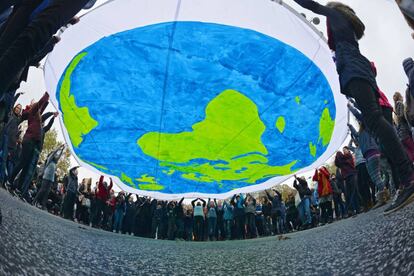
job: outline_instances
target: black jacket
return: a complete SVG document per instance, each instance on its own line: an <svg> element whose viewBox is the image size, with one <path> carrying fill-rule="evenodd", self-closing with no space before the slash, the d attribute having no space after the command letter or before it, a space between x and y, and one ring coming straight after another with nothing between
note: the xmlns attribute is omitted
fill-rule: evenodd
<svg viewBox="0 0 414 276"><path fill-rule="evenodd" d="M336 60L336 65L341 87L341 92L344 94L349 95L349 91L347 91L347 86L352 79L363 79L369 82L372 87L376 90L378 90L374 74L372 70L370 61L362 55L359 49L359 45L351 22L340 12L333 8L328 7L311 0L293 0L303 7L312 11L315 13L326 16L328 21L328 30L332 35Z"/></svg>
<svg viewBox="0 0 414 276"><path fill-rule="evenodd" d="M312 193L311 192L306 181L307 180L305 180L298 178L299 179L295 179L293 186L299 193L300 198L302 199L306 196L311 196Z"/></svg>

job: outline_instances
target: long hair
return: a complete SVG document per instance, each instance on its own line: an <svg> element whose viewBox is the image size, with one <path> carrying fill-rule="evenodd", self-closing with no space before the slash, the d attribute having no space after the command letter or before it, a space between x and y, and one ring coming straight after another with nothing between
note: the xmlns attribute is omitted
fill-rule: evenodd
<svg viewBox="0 0 414 276"><path fill-rule="evenodd" d="M407 87L405 94L405 102L406 100L405 111L408 118L408 114L414 113L413 112L413 110L411 110L412 101L410 89L408 88ZM407 119L410 120L410 118Z"/></svg>
<svg viewBox="0 0 414 276"><path fill-rule="evenodd" d="M402 102L404 102L404 99L401 93L399 92L395 92L393 96L394 103L394 107L397 108L397 103L401 101ZM394 112L393 119L394 117L394 121L398 126L403 120L404 122L405 118L401 118L395 113ZM404 107L404 111L405 113L405 109Z"/></svg>
<svg viewBox="0 0 414 276"><path fill-rule="evenodd" d="M357 39L359 40L363 37L365 30L365 26L361 20L358 17L353 9L347 5L344 4L339 2L330 2L325 6L335 9L344 15L351 23L353 27Z"/></svg>
<svg viewBox="0 0 414 276"><path fill-rule="evenodd" d="M403 103L404 99L401 93L399 92L395 92L393 96L394 101L395 105L398 101L402 101Z"/></svg>

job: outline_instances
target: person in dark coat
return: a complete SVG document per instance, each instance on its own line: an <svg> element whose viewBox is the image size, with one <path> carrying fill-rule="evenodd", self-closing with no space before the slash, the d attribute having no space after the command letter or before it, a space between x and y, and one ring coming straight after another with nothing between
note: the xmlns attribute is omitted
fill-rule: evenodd
<svg viewBox="0 0 414 276"><path fill-rule="evenodd" d="M224 240L225 238L225 234L224 215L224 210L223 205L221 201L220 200L217 204L216 212L217 216L217 228L216 239L219 240Z"/></svg>
<svg viewBox="0 0 414 276"><path fill-rule="evenodd" d="M191 208L190 210L187 210L185 214L184 221L185 236L184 237L186 241L192 241L193 239L193 216Z"/></svg>
<svg viewBox="0 0 414 276"><path fill-rule="evenodd" d="M14 108L9 117L3 131L2 148L3 150L1 162L1 181L4 183L6 179L6 175L10 175L15 165L14 160L15 162L15 157L17 146L17 141L20 135L19 126L23 121L21 116L22 112L22 104L17 104Z"/></svg>
<svg viewBox="0 0 414 276"><path fill-rule="evenodd" d="M136 210L136 206L135 204L131 193L129 193L126 197L125 199L126 203L126 210L123 222L122 233L130 235L133 234L133 228Z"/></svg>
<svg viewBox="0 0 414 276"><path fill-rule="evenodd" d="M281 225L282 209L282 196L278 191L274 189L275 194L273 197L266 189L266 194L268 198L272 203L271 215L272 219L273 230L273 234L282 234L282 232L283 226Z"/></svg>
<svg viewBox="0 0 414 276"><path fill-rule="evenodd" d="M163 203L154 199L152 204L153 204L156 206L153 212L152 221L152 232L151 237L155 239L160 239L161 227L161 222L163 218Z"/></svg>
<svg viewBox="0 0 414 276"><path fill-rule="evenodd" d="M235 231L235 238L238 239L244 239L246 238L245 225L245 209L244 211L245 199L242 193L237 195L236 194L231 198L231 203L234 207L234 211Z"/></svg>
<svg viewBox="0 0 414 276"><path fill-rule="evenodd" d="M142 225L142 236L145 237L150 238L151 236L151 230L152 216L152 212L151 199L148 197L144 197L143 200L143 202L141 206Z"/></svg>
<svg viewBox="0 0 414 276"><path fill-rule="evenodd" d="M184 213L183 204L184 198L183 198L175 205L176 223L176 238L183 240L184 238Z"/></svg>
<svg viewBox="0 0 414 276"><path fill-rule="evenodd" d="M123 223L124 218L126 211L126 202L125 197L123 192L120 192L117 196L116 198L115 211L114 211L112 227L113 232L119 233L121 230Z"/></svg>
<svg viewBox="0 0 414 276"><path fill-rule="evenodd" d="M167 227L167 236L168 240L173 240L175 239L176 225L176 219L177 217L175 205L176 204L175 201L172 201L168 203L166 208L167 222L168 226Z"/></svg>
<svg viewBox="0 0 414 276"><path fill-rule="evenodd" d="M77 166L70 169L69 174L65 177L64 181L65 191L65 195L63 205L64 205L63 210L64 218L66 219L73 220L74 218L74 209L75 201L77 196L78 188L78 166Z"/></svg>
<svg viewBox="0 0 414 276"><path fill-rule="evenodd" d="M351 215L356 215L359 211L359 195L357 187L356 177L357 171L356 171L353 157L348 147L344 147L342 152L338 151L335 158L335 165L341 170L341 174L345 181L346 187L346 195L345 193L347 210Z"/></svg>
<svg viewBox="0 0 414 276"><path fill-rule="evenodd" d="M293 184L294 188L298 191L301 201L298 207L299 214L302 224L302 228L305 229L311 227L312 223L312 219L310 207L311 203L311 199L312 193L308 186L306 179L303 177L298 178L295 174L294 177L295 179Z"/></svg>
<svg viewBox="0 0 414 276"><path fill-rule="evenodd" d="M344 191L343 185L341 179L337 178L336 174L332 174L331 177L331 183L333 191L333 200L334 204L335 218L338 220L346 217L347 214L345 210L345 204L342 199L342 195Z"/></svg>
<svg viewBox="0 0 414 276"><path fill-rule="evenodd" d="M380 96L374 73L369 60L361 54L358 41L364 36L365 27L352 8L339 2L330 2L325 6L311 0L293 0L300 5L316 13L327 17L328 44L331 50L335 51L336 65L340 80L341 92L348 97L354 98L358 107L361 111L363 115L365 124L372 132L384 149L386 155L396 167L401 180L401 189L396 199L384 212L389 213L396 211L414 201L414 169L393 126L385 118L378 100Z"/></svg>

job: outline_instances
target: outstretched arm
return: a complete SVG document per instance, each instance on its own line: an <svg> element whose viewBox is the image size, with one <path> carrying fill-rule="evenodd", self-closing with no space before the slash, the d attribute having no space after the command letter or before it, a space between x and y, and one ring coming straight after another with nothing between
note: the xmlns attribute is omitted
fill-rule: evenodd
<svg viewBox="0 0 414 276"><path fill-rule="evenodd" d="M54 117L50 119L48 123L43 129L44 133L47 133L51 128L54 122Z"/></svg>
<svg viewBox="0 0 414 276"><path fill-rule="evenodd" d="M195 202L199 199L193 199L195 200L191 201L191 205L192 205L194 209L195 205Z"/></svg>
<svg viewBox="0 0 414 276"><path fill-rule="evenodd" d="M41 117L42 122L46 121L46 120L54 115L54 112L46 112L48 113L44 113Z"/></svg>
<svg viewBox="0 0 414 276"><path fill-rule="evenodd" d="M85 5L83 9L89 9L93 7L97 1L98 0L89 0Z"/></svg>
<svg viewBox="0 0 414 276"><path fill-rule="evenodd" d="M108 191L112 189L113 185L113 182L111 177L110 179L110 184L108 190Z"/></svg>
<svg viewBox="0 0 414 276"><path fill-rule="evenodd" d="M275 198L274 197L270 195L270 194L266 189L265 191L267 196L270 201L271 201Z"/></svg>
<svg viewBox="0 0 414 276"><path fill-rule="evenodd" d="M20 93L16 93L14 97L13 105L14 105L22 94L24 94L24 92L18 92Z"/></svg>
<svg viewBox="0 0 414 276"><path fill-rule="evenodd" d="M60 159L63 154L65 147L62 145L63 146L59 147L55 157L56 162Z"/></svg>
<svg viewBox="0 0 414 276"><path fill-rule="evenodd" d="M363 121L363 116L360 110L359 110L351 104L349 103L347 106L350 111L360 123L361 122Z"/></svg>
<svg viewBox="0 0 414 276"><path fill-rule="evenodd" d="M204 208L206 205L206 201L200 198L200 201L202 201L203 205Z"/></svg>
<svg viewBox="0 0 414 276"><path fill-rule="evenodd" d="M357 138L353 137L352 138L349 142L348 144L348 148L349 148L351 152L355 153L356 149L357 148L353 146L353 142L356 142L353 140Z"/></svg>
<svg viewBox="0 0 414 276"><path fill-rule="evenodd" d="M128 193L125 198L125 201L128 202L129 198L132 194L133 193Z"/></svg>
<svg viewBox="0 0 414 276"><path fill-rule="evenodd" d="M356 140L356 142L359 142L359 135L355 128L350 124L348 124L348 126L350 130L352 135Z"/></svg>
<svg viewBox="0 0 414 276"><path fill-rule="evenodd" d="M281 193L276 190L274 190L275 192L278 196L281 201L282 197Z"/></svg>
<svg viewBox="0 0 414 276"><path fill-rule="evenodd" d="M310 10L315 13L318 14L326 16L328 16L332 15L333 11L332 9L322 5L314 1L310 0L294 0L295 2L304 8Z"/></svg>
<svg viewBox="0 0 414 276"><path fill-rule="evenodd" d="M233 195L232 200L231 198L230 204L235 205L235 199L236 195L237 194Z"/></svg>
<svg viewBox="0 0 414 276"><path fill-rule="evenodd" d="M315 169L315 172L312 178L313 181L318 181L319 177L318 173L318 169Z"/></svg>
<svg viewBox="0 0 414 276"><path fill-rule="evenodd" d="M43 107L47 104L49 100L49 96L48 92L45 92L45 93L39 101L32 106L29 110L29 112L35 113L39 111L41 112L39 113L43 113Z"/></svg>
<svg viewBox="0 0 414 276"><path fill-rule="evenodd" d="M101 174L98 185L99 190L102 190L103 188L103 184L104 176L102 175Z"/></svg>
<svg viewBox="0 0 414 276"><path fill-rule="evenodd" d="M299 190L300 188L298 181L298 179L295 179L293 185L296 190Z"/></svg>

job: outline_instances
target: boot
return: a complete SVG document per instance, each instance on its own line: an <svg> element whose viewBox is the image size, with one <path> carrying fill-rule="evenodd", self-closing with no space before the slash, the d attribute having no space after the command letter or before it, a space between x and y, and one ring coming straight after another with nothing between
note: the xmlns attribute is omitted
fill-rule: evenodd
<svg viewBox="0 0 414 276"><path fill-rule="evenodd" d="M384 190L385 194L385 200L388 201L391 199L391 195L389 189L385 188Z"/></svg>
<svg viewBox="0 0 414 276"><path fill-rule="evenodd" d="M383 190L376 193L376 201L377 201L373 208L374 209L376 209L386 204L387 200L386 197L386 190Z"/></svg>

